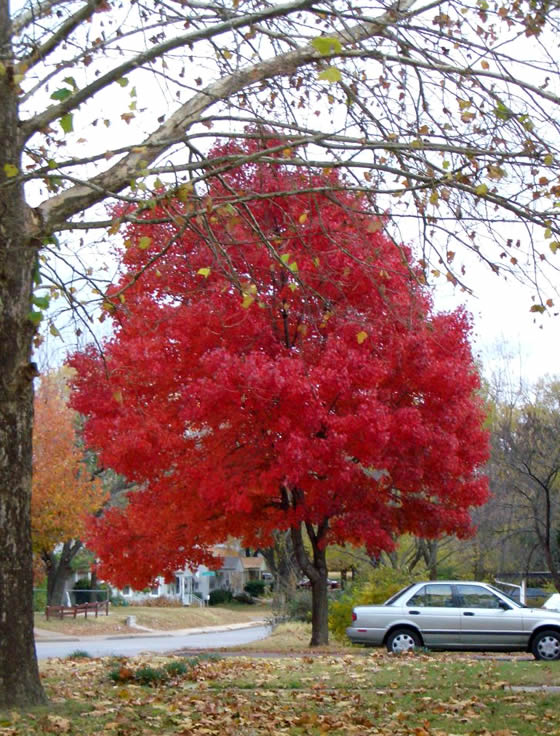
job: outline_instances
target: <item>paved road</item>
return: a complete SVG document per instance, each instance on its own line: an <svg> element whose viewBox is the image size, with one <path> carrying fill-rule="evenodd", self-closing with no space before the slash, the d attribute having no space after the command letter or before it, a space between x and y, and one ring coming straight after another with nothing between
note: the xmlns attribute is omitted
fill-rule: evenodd
<svg viewBox="0 0 560 736"><path fill-rule="evenodd" d="M37 641L36 646L38 658L64 657L77 650L86 651L92 656L131 656L144 652L167 652L182 649L207 649L239 646L267 637L271 631L269 626L257 626L255 627L226 631L215 631L207 633L197 633L177 635L139 636L138 635L120 638L98 637L83 637L79 639L59 641Z"/></svg>

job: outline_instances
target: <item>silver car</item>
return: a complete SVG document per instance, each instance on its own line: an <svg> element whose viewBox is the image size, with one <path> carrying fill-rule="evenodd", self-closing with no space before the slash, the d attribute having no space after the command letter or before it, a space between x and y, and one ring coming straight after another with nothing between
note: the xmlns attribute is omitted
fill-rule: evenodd
<svg viewBox="0 0 560 736"><path fill-rule="evenodd" d="M352 625L345 630L352 642L375 646L385 645L389 652L400 653L420 647L437 649L523 651L530 651L538 660L560 660L560 612L529 608L514 601L501 591L487 583L454 581L417 582L408 586L381 605L365 605L354 608Z"/></svg>

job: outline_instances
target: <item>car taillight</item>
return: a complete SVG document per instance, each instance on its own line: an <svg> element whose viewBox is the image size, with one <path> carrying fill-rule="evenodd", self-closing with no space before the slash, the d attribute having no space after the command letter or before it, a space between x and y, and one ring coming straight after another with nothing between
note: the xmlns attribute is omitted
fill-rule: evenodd
<svg viewBox="0 0 560 736"><path fill-rule="evenodd" d="M357 616L355 612L353 610L352 615L352 620L354 623L357 619Z"/></svg>

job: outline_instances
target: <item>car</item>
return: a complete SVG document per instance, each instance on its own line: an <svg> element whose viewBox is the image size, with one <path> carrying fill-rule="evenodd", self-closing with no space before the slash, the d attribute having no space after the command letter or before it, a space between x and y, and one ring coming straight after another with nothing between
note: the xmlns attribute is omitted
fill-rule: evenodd
<svg viewBox="0 0 560 736"><path fill-rule="evenodd" d="M381 605L364 605L353 608L352 623L345 631L353 643L375 646L386 646L388 651L397 654L420 648L451 650L528 651L537 659L552 661L560 659L560 612L544 609L527 608L490 584L472 581L427 581L410 584Z"/></svg>
<svg viewBox="0 0 560 736"><path fill-rule="evenodd" d="M306 577L298 581L297 586L298 589L304 589L311 590L311 581ZM327 588L330 590L336 590L340 588L340 581L333 579L328 578L327 581Z"/></svg>
<svg viewBox="0 0 560 736"><path fill-rule="evenodd" d="M560 593L554 593L544 602L542 608L547 609L560 612Z"/></svg>

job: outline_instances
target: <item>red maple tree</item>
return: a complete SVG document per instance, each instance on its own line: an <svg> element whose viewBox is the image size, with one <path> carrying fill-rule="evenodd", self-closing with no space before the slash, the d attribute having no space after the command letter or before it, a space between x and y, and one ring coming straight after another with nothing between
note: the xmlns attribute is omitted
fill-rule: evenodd
<svg viewBox="0 0 560 736"><path fill-rule="evenodd" d="M86 416L86 439L101 455L102 462L140 484L126 509L112 509L94 524L89 542L102 560L102 573L114 581L145 585L154 575L202 559L208 544L235 534L251 546L266 546L274 529L290 529L301 570L310 578L313 595L313 645L327 642L327 544L365 544L372 553L392 547L395 535L408 532L425 537L470 532L469 507L485 502L488 485L478 471L488 454L483 408L476 393L479 383L469 344L469 320L462 311L437 315L408 250L383 235L381 222L366 212L363 196L346 191L335 172L305 173L281 165L280 159L221 172L208 193L205 212L192 213L197 204L187 188L159 206L175 212L175 226L144 223L128 226L123 278L109 292L109 308L116 330L101 356L92 348L75 356L74 407ZM232 205L229 196L243 192L245 203ZM306 551L303 528L310 539L312 554ZM234 155L234 144L215 153ZM145 217L157 220L157 208Z"/></svg>

